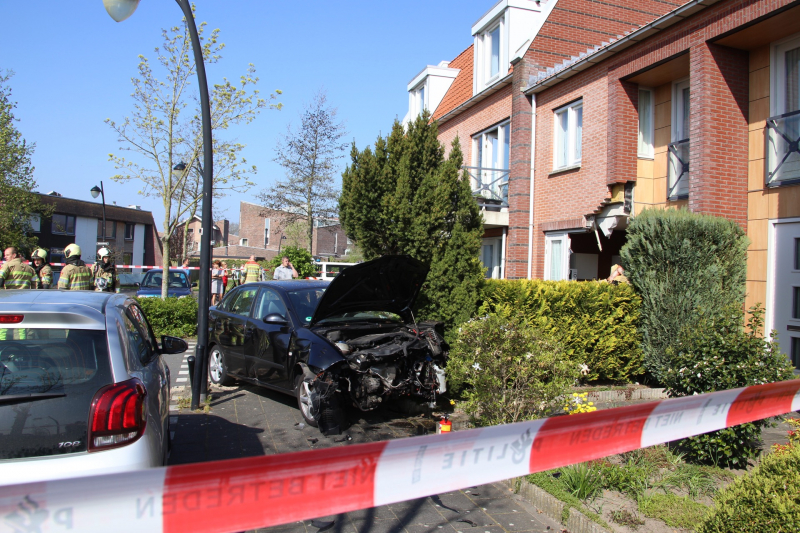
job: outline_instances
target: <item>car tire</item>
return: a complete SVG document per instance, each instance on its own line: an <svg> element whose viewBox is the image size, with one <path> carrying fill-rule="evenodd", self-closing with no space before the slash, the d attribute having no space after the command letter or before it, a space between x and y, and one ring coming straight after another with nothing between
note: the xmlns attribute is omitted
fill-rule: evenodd
<svg viewBox="0 0 800 533"><path fill-rule="evenodd" d="M209 354L208 373L210 381L214 384L223 386L230 385L233 380L227 373L227 366L224 355L218 346L214 346Z"/></svg>
<svg viewBox="0 0 800 533"><path fill-rule="evenodd" d="M318 427L318 423L317 418L318 414L313 412L310 395L311 386L310 381L304 374L298 374L295 379L295 394L300 412L307 424L313 427Z"/></svg>

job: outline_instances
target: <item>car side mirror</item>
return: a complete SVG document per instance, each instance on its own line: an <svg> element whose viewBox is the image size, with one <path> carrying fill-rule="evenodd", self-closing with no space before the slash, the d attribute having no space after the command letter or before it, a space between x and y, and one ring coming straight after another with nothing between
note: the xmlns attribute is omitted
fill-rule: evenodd
<svg viewBox="0 0 800 533"><path fill-rule="evenodd" d="M140 283L138 282L134 282L134 285L137 287L141 286L140 285Z"/></svg>
<svg viewBox="0 0 800 533"><path fill-rule="evenodd" d="M194 288L198 287L198 282L192 282L191 287Z"/></svg>
<svg viewBox="0 0 800 533"><path fill-rule="evenodd" d="M288 322L286 318L282 315L278 313L273 313L265 316L263 319L264 323L279 325L286 325Z"/></svg>
<svg viewBox="0 0 800 533"><path fill-rule="evenodd" d="M184 340L178 337L168 336L161 336L161 354L177 354L182 353L188 350L188 343Z"/></svg>

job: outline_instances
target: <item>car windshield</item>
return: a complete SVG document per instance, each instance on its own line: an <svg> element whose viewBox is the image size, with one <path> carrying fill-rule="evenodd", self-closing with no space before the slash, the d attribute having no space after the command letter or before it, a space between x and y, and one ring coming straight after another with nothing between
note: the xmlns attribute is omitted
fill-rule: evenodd
<svg viewBox="0 0 800 533"><path fill-rule="evenodd" d="M184 271L176 272L169 271L168 288L189 288L188 279ZM145 274L144 278L140 286L143 288L160 288L162 285L163 273L160 271L156 272L152 271Z"/></svg>
<svg viewBox="0 0 800 533"><path fill-rule="evenodd" d="M323 294L325 289L323 286L318 288L289 291L288 296L297 315L304 325L309 325L319 301Z"/></svg>

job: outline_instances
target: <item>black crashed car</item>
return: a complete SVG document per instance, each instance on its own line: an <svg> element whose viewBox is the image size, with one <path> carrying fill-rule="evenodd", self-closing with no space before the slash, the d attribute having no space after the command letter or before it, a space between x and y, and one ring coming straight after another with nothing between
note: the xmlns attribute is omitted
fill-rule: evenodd
<svg viewBox="0 0 800 533"><path fill-rule="evenodd" d="M411 309L429 270L424 264L408 256L388 256L346 268L332 282L313 280L273 281L244 284L230 291L217 306L210 309L210 333L209 377L214 384L226 385L236 379L295 395L305 421L328 435L340 432L344 425L343 409L348 403L364 411L373 410L392 398L411 396L431 403L445 390L444 370L448 348L444 341L442 324L438 322L415 322Z"/></svg>

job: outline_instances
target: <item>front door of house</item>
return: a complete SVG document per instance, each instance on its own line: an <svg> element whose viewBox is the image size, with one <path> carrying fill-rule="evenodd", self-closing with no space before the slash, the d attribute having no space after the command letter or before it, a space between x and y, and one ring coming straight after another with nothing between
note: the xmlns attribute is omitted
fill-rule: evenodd
<svg viewBox="0 0 800 533"><path fill-rule="evenodd" d="M790 222L777 221L773 223L774 247L773 259L772 308L772 318L767 325L777 331L782 352L790 359L796 368L800 369L800 221L796 220Z"/></svg>

